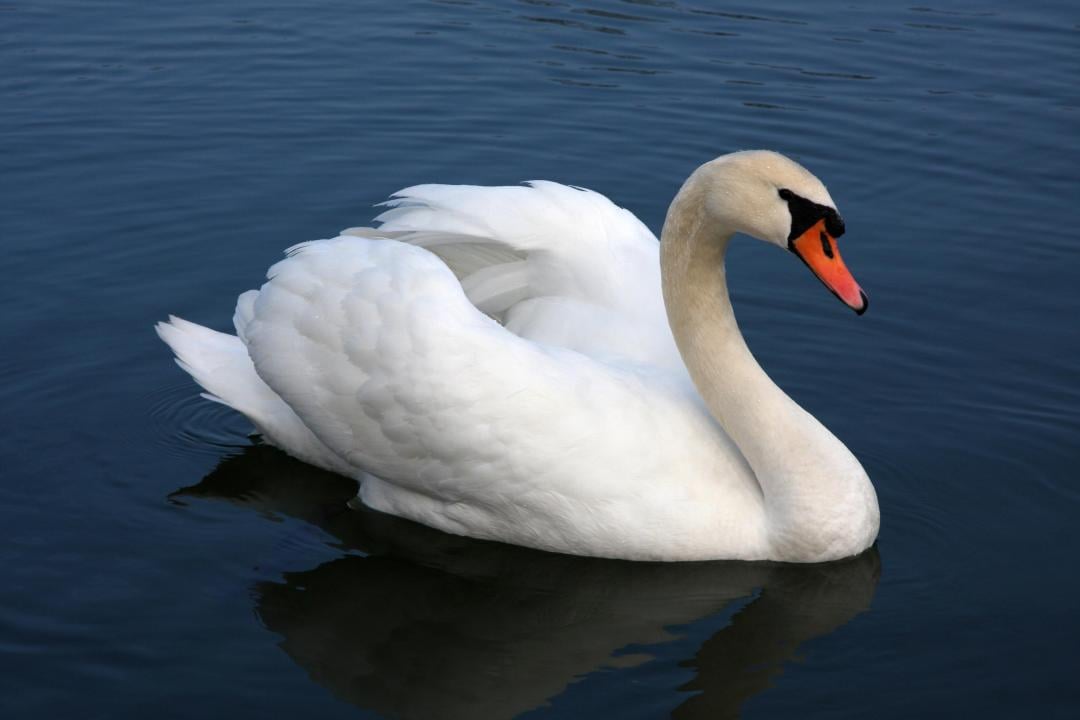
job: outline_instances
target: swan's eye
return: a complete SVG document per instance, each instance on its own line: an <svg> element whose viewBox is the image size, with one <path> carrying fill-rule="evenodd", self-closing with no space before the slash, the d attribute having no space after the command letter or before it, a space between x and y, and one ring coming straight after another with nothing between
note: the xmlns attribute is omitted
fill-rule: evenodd
<svg viewBox="0 0 1080 720"><path fill-rule="evenodd" d="M778 192L780 198L786 201L790 200L794 197L794 193L789 190L785 188L781 188Z"/></svg>

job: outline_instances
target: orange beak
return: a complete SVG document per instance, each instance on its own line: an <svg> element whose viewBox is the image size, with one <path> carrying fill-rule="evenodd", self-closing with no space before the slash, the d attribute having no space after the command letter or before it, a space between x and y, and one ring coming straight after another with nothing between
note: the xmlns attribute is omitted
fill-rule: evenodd
<svg viewBox="0 0 1080 720"><path fill-rule="evenodd" d="M853 277L841 258L835 239L825 230L825 220L821 219L800 236L789 241L789 249L803 261L832 293L858 314L862 315L868 307L868 298Z"/></svg>

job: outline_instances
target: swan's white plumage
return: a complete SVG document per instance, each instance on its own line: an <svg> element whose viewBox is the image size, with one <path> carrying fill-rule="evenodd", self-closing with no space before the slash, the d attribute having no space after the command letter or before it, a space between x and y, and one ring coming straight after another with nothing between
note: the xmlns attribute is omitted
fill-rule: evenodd
<svg viewBox="0 0 1080 720"><path fill-rule="evenodd" d="M372 506L450 531L570 552L586 546L598 554L659 557L656 532L664 532L663 554L670 555L674 543L690 558L706 539L726 530L716 523L718 506L738 515L741 505L761 502L751 476L703 409L692 401L692 389L675 375L599 361L563 348L544 346L517 337L480 312L467 300L455 275L431 253L397 241L343 237L305 245L275 267L256 300L254 317L245 330L256 370L336 456L359 472L375 475L362 486L362 498ZM638 451L627 454L627 441Z"/></svg>
<svg viewBox="0 0 1080 720"><path fill-rule="evenodd" d="M663 307L657 239L635 217L599 194L548 182L515 187L419 185L397 193L377 228L353 228L336 238L297 245L269 271L267 284L239 296L234 320L237 336L224 335L173 317L157 329L183 366L210 394L248 416L271 443L308 462L362 479L361 499L375 508L452 532L562 552L637 559L777 558L761 486L746 460L706 409L680 358ZM835 552L833 548L806 552L806 560Z"/></svg>

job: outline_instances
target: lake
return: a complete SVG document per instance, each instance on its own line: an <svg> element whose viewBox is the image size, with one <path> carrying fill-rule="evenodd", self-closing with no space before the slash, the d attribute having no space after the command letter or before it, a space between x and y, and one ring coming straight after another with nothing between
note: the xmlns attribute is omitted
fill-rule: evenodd
<svg viewBox="0 0 1080 720"><path fill-rule="evenodd" d="M675 0L335 2L299 5L276 0L168 3L11 0L0 5L0 229L4 252L2 380L0 648L4 717L176 717L547 718L1076 717L1080 525L1080 193L1080 8L1068 2L717 3ZM600 190L658 232L669 201L693 167L726 151L762 147L784 151L825 180L847 223L843 256L874 302L862 318L841 307L797 261L744 238L734 243L728 265L736 310L751 347L769 374L855 452L878 488L883 526L875 549L850 561L814 566L733 563L639 564L566 557L454 537L346 504L357 485L260 445L242 416L203 400L151 328L170 313L226 331L238 292L256 286L285 247L370 221L374 205L399 188L422 182L501 184L544 178Z"/></svg>

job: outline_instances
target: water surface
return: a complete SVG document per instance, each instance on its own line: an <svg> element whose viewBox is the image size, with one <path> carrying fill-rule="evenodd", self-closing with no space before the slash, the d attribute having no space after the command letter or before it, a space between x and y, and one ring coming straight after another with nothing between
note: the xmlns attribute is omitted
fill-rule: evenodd
<svg viewBox="0 0 1080 720"><path fill-rule="evenodd" d="M2 566L0 639L5 717L265 716L269 713L330 717L779 717L1075 716L1080 708L1075 672L1080 436L1077 197L1080 15L1071 3L822 3L590 2L220 3L16 2L0 5L0 231L5 246L0 353ZM369 220L372 204L415 182L511 183L539 177L595 188L636 213L656 231L679 184L702 160L751 146L780 149L826 181L848 224L843 254L873 302L862 319L841 307L798 262L756 242L736 242L728 264L739 320L763 367L858 454L878 488L884 525L875 551L848 563L814 567L733 564L641 565L568 558L455 538L366 511L346 510L354 484L299 464L249 438L245 420L202 399L149 329L169 312L227 330L237 292L255 286L284 247Z"/></svg>

